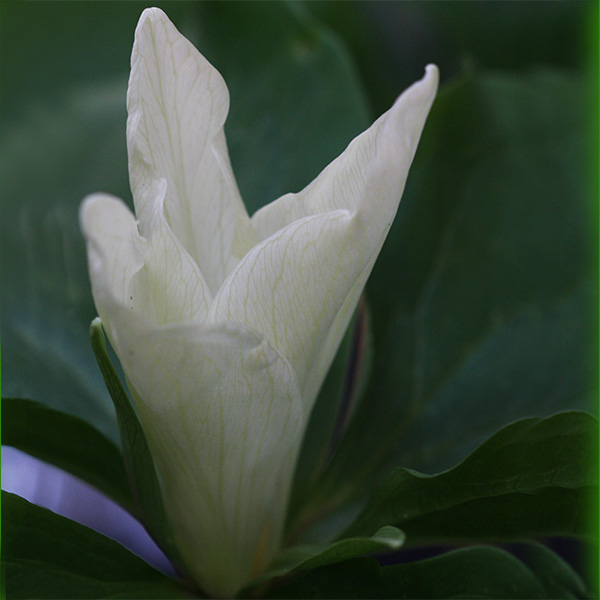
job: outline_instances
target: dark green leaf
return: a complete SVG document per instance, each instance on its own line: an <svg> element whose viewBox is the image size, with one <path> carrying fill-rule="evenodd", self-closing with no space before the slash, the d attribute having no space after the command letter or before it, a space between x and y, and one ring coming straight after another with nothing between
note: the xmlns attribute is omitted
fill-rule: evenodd
<svg viewBox="0 0 600 600"><path fill-rule="evenodd" d="M5 396L31 398L88 421L118 444L118 434L113 408L96 366L87 333L90 321L96 315L88 281L85 249L77 221L77 207L85 194L101 188L116 193L127 189L124 134L125 122L124 96L126 81L122 80L79 90L65 96L60 103L31 107L26 120L5 122L1 148L0 173L3 185L2 253L7 259L3 265L3 312L2 319L3 351L3 392ZM36 172L36 177L27 176L27 172ZM97 139L103 143L89 143Z"/></svg>
<svg viewBox="0 0 600 600"><path fill-rule="evenodd" d="M177 582L163 575L116 542L90 529L28 502L18 496L2 491L2 557L3 579L7 598L74 598L187 598L192 597Z"/></svg>
<svg viewBox="0 0 600 600"><path fill-rule="evenodd" d="M326 566L304 573L300 573L290 578L283 578L281 582L276 582L263 597L269 598L342 598L346 599L361 598L383 598L387 597L385 589L381 579L381 569L376 559L356 558L344 562Z"/></svg>
<svg viewBox="0 0 600 600"><path fill-rule="evenodd" d="M405 537L403 532L394 527L387 526L381 528L372 537L363 537L349 538L336 542L325 548L314 546L297 546L284 551L274 562L266 573L251 583L251 588L271 579L291 573L315 569L323 566L342 562L356 557L374 554L381 554L399 549L404 542Z"/></svg>
<svg viewBox="0 0 600 600"><path fill-rule="evenodd" d="M390 373L382 386L372 388L376 400L386 402L379 394L393 394L403 431L388 431L396 441L394 463L429 472L451 467L502 426L521 417L544 416L565 409L594 409L594 345L593 327L596 281L587 157L589 146L585 83L554 71L517 76L481 74L448 89L434 104L393 234L370 283L375 329L381 339L388 327L392 328L388 349L399 373ZM395 296L384 293L394 272L403 278L402 292Z"/></svg>
<svg viewBox="0 0 600 600"><path fill-rule="evenodd" d="M293 567L293 571L307 570L334 563L341 562L348 559L368 554L382 553L400 548L406 539L404 533L394 527L385 526L380 529L370 538L346 538L335 543L321 551L310 555Z"/></svg>
<svg viewBox="0 0 600 600"><path fill-rule="evenodd" d="M376 491L361 514L344 534L350 536L361 535L385 524L394 524L406 531L408 544L428 541L477 539L483 540L555 535L584 536L593 534L589 529L593 503L592 493L598 483L598 474L593 466L598 450L597 439L598 421L585 413L569 412L542 419L525 419L503 428L454 469L435 475L427 475L400 468L393 470Z"/></svg>
<svg viewBox="0 0 600 600"><path fill-rule="evenodd" d="M522 556L522 560L536 575L546 590L547 597L556 598L586 598L592 596L578 574L558 555L542 544L526 544Z"/></svg>
<svg viewBox="0 0 600 600"><path fill-rule="evenodd" d="M143 430L131 402L107 353L106 342L100 319L96 317L90 326L90 337L93 349L104 380L115 406L126 468L131 488L141 520L157 543L173 561L182 567L165 512L160 486L153 459Z"/></svg>
<svg viewBox="0 0 600 600"><path fill-rule="evenodd" d="M492 599L517 598L566 598L570 596L554 595L554 590L547 589L542 579L517 558L504 550L488 547L473 547L459 550L419 562L399 565L382 569L382 579L391 592L402 593L393 597L414 598L488 598Z"/></svg>
<svg viewBox="0 0 600 600"><path fill-rule="evenodd" d="M587 594L585 588L576 585L577 577L556 555L550 560L570 572L566 578L574 588L558 588L547 584L549 574L536 572L507 551L490 547L473 547L454 551L429 559L381 568L375 559L356 559L316 569L292 579L285 579L278 585L273 586L269 598L402 598L444 599L457 598L507 599L534 598L572 598L571 591L576 589L585 598Z"/></svg>
<svg viewBox="0 0 600 600"><path fill-rule="evenodd" d="M121 452L113 443L87 422L34 401L25 399L2 398L2 444L14 447L39 459L57 466L94 486L118 502L127 510L134 513L134 506L128 483Z"/></svg>
<svg viewBox="0 0 600 600"><path fill-rule="evenodd" d="M562 410L595 408L596 330L594 325L597 288L596 256L593 252L593 214L588 172L589 126L586 117L586 87L580 80L553 71L516 76L481 74L441 90L427 123L397 218L368 285L375 341L375 359L370 383L347 434L319 486L313 502L331 510L361 500L366 481L375 481L396 464L431 474L454 466L503 425L524 417L543 416Z"/></svg>

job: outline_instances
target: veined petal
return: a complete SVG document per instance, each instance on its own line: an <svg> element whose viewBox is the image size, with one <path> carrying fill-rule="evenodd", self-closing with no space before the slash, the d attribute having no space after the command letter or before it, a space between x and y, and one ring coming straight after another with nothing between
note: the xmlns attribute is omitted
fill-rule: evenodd
<svg viewBox="0 0 600 600"><path fill-rule="evenodd" d="M137 315L132 319L125 309L119 309L117 318L120 332L115 348L127 377L130 390L156 462L166 507L177 543L187 567L210 595L228 598L264 569L280 546L291 480L304 426L302 403L294 371L289 364L263 337L247 328L236 324L152 327Z"/></svg>
<svg viewBox="0 0 600 600"><path fill-rule="evenodd" d="M115 305L121 305L138 312L151 322L157 324L200 321L206 317L210 300L210 293L197 266L175 237L162 212L165 182L148 176L144 192L148 196L155 199L149 203L148 219L151 224L151 237L147 240L140 235L133 214L120 199L104 194L96 194L86 198L80 210L80 222L87 241L90 277L96 306L112 340L111 315Z"/></svg>
<svg viewBox="0 0 600 600"><path fill-rule="evenodd" d="M165 212L167 220L177 237L197 263L214 294L226 275L254 241L253 231L238 191L228 157L223 129L229 106L228 90L221 76L179 32L159 8L144 10L136 29L127 100L128 114L127 133L131 187L142 234L148 236L147 207L140 189L144 186L147 169L142 164L147 162L160 177L166 180Z"/></svg>
<svg viewBox="0 0 600 600"><path fill-rule="evenodd" d="M144 287L148 290L152 300L151 310L146 309L146 316L151 317L153 322L157 324L200 322L205 319L212 298L206 282L196 263L176 237L164 214L164 206L167 184L164 179L159 179L150 166L140 162L139 168L145 167L147 172L144 178L146 183L139 191L144 197L148 234L144 255L144 265L136 276Z"/></svg>
<svg viewBox="0 0 600 600"><path fill-rule="evenodd" d="M324 374L329 366L330 357L322 354L324 348L329 347L328 338L337 316L344 307L346 322L350 317L354 306L349 306L345 301L367 264L372 264L374 251L379 249L380 243L374 248L361 232L361 224L347 210L339 210L298 220L284 228L251 250L228 278L212 304L209 320L215 323L227 320L243 323L263 333L294 367L305 402L305 412L309 413L314 397L314 379L308 377L313 363L318 363Z"/></svg>
<svg viewBox="0 0 600 600"><path fill-rule="evenodd" d="M405 91L397 100L391 109L386 112L366 131L354 139L340 156L324 169L322 173L302 191L296 194L287 194L256 212L251 219L260 239L265 239L281 228L299 218L340 209L345 209L353 213L362 212L365 220L372 221L374 228L380 231L388 227L396 212L423 127L437 91L438 79L438 68L434 65L427 65L425 76Z"/></svg>
<svg viewBox="0 0 600 600"><path fill-rule="evenodd" d="M139 235L135 218L129 209L119 198L106 194L94 194L85 198L79 212L80 224L87 243L89 273L96 307L106 326L110 329L111 320L110 315L113 305L120 305L134 311L134 295L137 306L147 306L148 296L137 288L136 275L144 265L145 240Z"/></svg>
<svg viewBox="0 0 600 600"><path fill-rule="evenodd" d="M294 366L305 401L305 410L309 411L395 215L415 150L437 87L437 68L429 65L425 77L406 91L389 111L368 130L353 141L342 155L302 192L285 196L257 212L252 221L262 241L248 253L228 278L214 300L210 320L216 322L225 319L241 322L263 333Z"/></svg>

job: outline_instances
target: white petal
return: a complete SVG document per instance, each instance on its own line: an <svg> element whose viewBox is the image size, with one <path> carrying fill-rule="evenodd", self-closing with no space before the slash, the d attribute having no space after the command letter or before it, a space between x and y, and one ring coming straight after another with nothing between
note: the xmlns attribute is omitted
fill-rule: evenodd
<svg viewBox="0 0 600 600"><path fill-rule="evenodd" d="M309 411L317 391L314 386L321 383L335 349L330 349L329 336L339 314L346 324L354 308L345 301L354 290L357 300L360 290L355 290L356 281L360 278L363 286L365 265L371 265L381 243L370 244L364 238L360 222L352 218L348 211L340 210L298 220L278 232L251 250L226 281L213 303L209 320L216 323L227 320L243 323L263 333L294 367L305 399L305 412ZM313 364L318 370L318 377L313 377Z"/></svg>
<svg viewBox="0 0 600 600"><path fill-rule="evenodd" d="M96 194L86 198L80 210L81 225L87 241L90 276L96 307L108 330L112 332L111 315L115 305L125 306L144 315L146 319L157 324L176 322L200 321L205 318L211 297L205 282L196 265L174 236L162 213L162 204L164 197L164 182L148 177L144 192L155 199L147 204L151 209L147 215L151 228L151 237L147 240L140 236L134 216L120 199L104 194Z"/></svg>
<svg viewBox="0 0 600 600"><path fill-rule="evenodd" d="M121 305L133 309L135 300L138 306L147 306L149 298L137 289L136 275L144 265L145 241L139 234L134 216L126 205L118 198L105 194L95 194L87 197L81 205L79 214L81 227L87 243L89 270L95 304L105 324L110 327L110 313L114 305Z"/></svg>
<svg viewBox="0 0 600 600"><path fill-rule="evenodd" d="M129 113L127 131L131 187L142 234L147 235L146 205L140 192L147 169L142 163L147 163L167 184L165 207L167 219L175 234L199 266L214 293L237 260L254 242L251 226L234 180L227 152L223 128L229 105L228 91L220 75L177 30L161 10L153 8L143 12L136 30L127 102Z"/></svg>
<svg viewBox="0 0 600 600"><path fill-rule="evenodd" d="M148 234L144 255L144 265L137 276L144 288L148 290L152 300L151 310L146 309L145 314L156 324L191 322L201 322L206 316L212 298L206 282L197 265L176 237L165 216L164 211L165 194L167 185L165 179L158 179L148 165L144 165L148 170L144 178L145 184L139 191L144 196Z"/></svg>
<svg viewBox="0 0 600 600"><path fill-rule="evenodd" d="M426 77L406 91L391 109L366 132L353 141L344 153L301 193L285 196L256 214L252 220L264 241L249 252L231 274L215 298L210 317L212 323L227 319L243 323L263 333L294 366L305 401L305 411L310 409L395 215L415 150L437 87L437 68L428 66Z"/></svg>
<svg viewBox="0 0 600 600"><path fill-rule="evenodd" d="M127 377L129 386L156 462L167 510L174 528L175 540L192 575L215 597L229 597L266 567L279 547L293 472L304 425L301 399L294 372L288 362L260 336L242 326L224 323L216 326L170 327L153 328L121 309L118 318L121 333L115 347Z"/></svg>
<svg viewBox="0 0 600 600"><path fill-rule="evenodd" d="M279 229L299 218L340 209L363 213L366 220L374 220L376 228L380 230L394 217L425 122L436 93L438 82L438 68L434 65L427 65L425 76L405 91L397 100L391 109L385 113L366 131L353 140L344 152L325 169L315 180L299 193L285 195L256 212L252 218L252 222L261 239L265 239Z"/></svg>

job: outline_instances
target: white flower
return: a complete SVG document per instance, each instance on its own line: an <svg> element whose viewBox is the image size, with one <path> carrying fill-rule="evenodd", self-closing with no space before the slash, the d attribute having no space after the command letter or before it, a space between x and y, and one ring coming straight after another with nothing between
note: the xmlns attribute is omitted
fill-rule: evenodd
<svg viewBox="0 0 600 600"><path fill-rule="evenodd" d="M81 223L87 242L90 275L96 307L125 372L129 389L155 459L168 516L187 569L210 595L231 595L262 571L279 549L295 461L311 408L396 212L413 156L437 87L437 68L428 65L425 77L406 91L396 103L300 193L284 195L249 218L242 201L229 162L223 127L228 111L228 92L222 77L175 28L161 10L145 9L136 30L127 102L129 168L136 218L121 200L104 194L88 196L81 207Z"/></svg>

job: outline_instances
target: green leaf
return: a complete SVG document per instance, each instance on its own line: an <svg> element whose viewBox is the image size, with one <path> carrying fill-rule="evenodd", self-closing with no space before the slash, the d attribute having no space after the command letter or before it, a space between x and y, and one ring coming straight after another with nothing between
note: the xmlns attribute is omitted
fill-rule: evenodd
<svg viewBox="0 0 600 600"><path fill-rule="evenodd" d="M586 88L581 80L554 71L518 75L481 73L441 90L434 104L419 147L396 220L368 284L367 293L373 317L375 356L371 379L357 412L312 501L316 512L361 504L367 482L376 482L391 468L397 465L433 474L457 464L501 427L520 418L546 415L563 410L596 410L595 312L597 291L596 257L593 251L593 217L588 174L589 125L586 119Z"/></svg>
<svg viewBox="0 0 600 600"><path fill-rule="evenodd" d="M454 551L428 560L389 567L382 570L382 580L392 592L401 592L401 596L393 597L418 598L573 598L569 593L558 593L557 589L546 585L548 574L533 570L520 560L504 550L488 547L473 547ZM566 568L573 582L578 579L574 572L557 556L548 551L554 557L552 562Z"/></svg>
<svg viewBox="0 0 600 600"><path fill-rule="evenodd" d="M376 559L372 558L357 558L296 574L291 577L286 577L279 581L273 581L272 586L261 597L270 598L342 598L346 599L357 598L386 598L386 591L381 579L381 569Z"/></svg>
<svg viewBox="0 0 600 600"><path fill-rule="evenodd" d="M394 463L432 473L454 465L499 428L519 418L546 415L569 409L594 409L593 319L597 288L587 156L589 144L585 83L579 79L552 71L515 76L483 73L453 86L437 99L425 132L391 241L376 268L370 289L376 334L393 327L389 342L409 349L391 356L402 373L372 391L394 395L403 435L395 431ZM385 294L391 272L401 274L405 284L398 295Z"/></svg>
<svg viewBox="0 0 600 600"><path fill-rule="evenodd" d="M536 575L545 588L548 597L557 598L586 598L592 596L579 576L563 559L544 545L531 543L523 546L522 560Z"/></svg>
<svg viewBox="0 0 600 600"><path fill-rule="evenodd" d="M95 318L90 327L90 337L93 349L104 380L114 404L118 422L127 474L140 519L154 539L172 561L182 568L183 564L180 560L165 511L160 486L153 459L143 430L130 400L108 356L105 337L102 328L101 319Z"/></svg>
<svg viewBox="0 0 600 600"><path fill-rule="evenodd" d="M453 551L433 558L381 568L375 559L356 559L316 569L292 579L284 579L270 590L269 598L411 598L436 599L465 598L509 599L532 598L572 598L575 591L583 597L588 595L575 573L558 557L547 550L548 564L559 565L568 587L560 588L548 584L548 574L531 569L519 559L504 550L490 547L473 547Z"/></svg>
<svg viewBox="0 0 600 600"><path fill-rule="evenodd" d="M0 177L3 182L2 252L7 258L3 272L3 315L2 322L3 348L2 391L4 396L31 398L89 422L114 442L119 443L113 408L94 360L87 333L91 319L96 315L88 281L85 249L77 221L77 208L83 196L91 190L104 189L117 193L128 188L124 135L125 121L125 79L77 90L65 95L57 105L50 103L29 108L25 118L5 121L0 157ZM28 176L29 170L36 173L35 177ZM89 143L101 139L101 144Z"/></svg>
<svg viewBox="0 0 600 600"><path fill-rule="evenodd" d="M163 575L116 542L90 529L28 502L18 496L2 491L2 563L5 591L8 598L187 598L191 595L175 581Z"/></svg>
<svg viewBox="0 0 600 600"><path fill-rule="evenodd" d="M593 466L598 450L597 441L598 421L586 413L568 412L543 419L525 419L505 427L453 469L436 475L427 475L401 468L394 469L376 490L357 520L349 527L343 536L356 536L385 524L394 524L406 532L408 543L449 540L485 540L557 535L570 536L588 536L592 534L589 527L594 503L592 494L598 483L598 474Z"/></svg>
<svg viewBox="0 0 600 600"><path fill-rule="evenodd" d="M130 492L121 452L112 442L85 421L50 408L33 400L10 398L2 398L2 444L14 447L39 459L57 466L94 486L119 503L130 512L136 512Z"/></svg>
<svg viewBox="0 0 600 600"><path fill-rule="evenodd" d="M271 579L289 574L318 568L323 566L342 562L356 557L374 554L381 554L399 549L405 541L404 533L395 527L387 526L380 528L372 537L361 537L349 538L336 542L325 548L307 545L293 547L281 553L270 567L268 571L250 584L247 590Z"/></svg>

